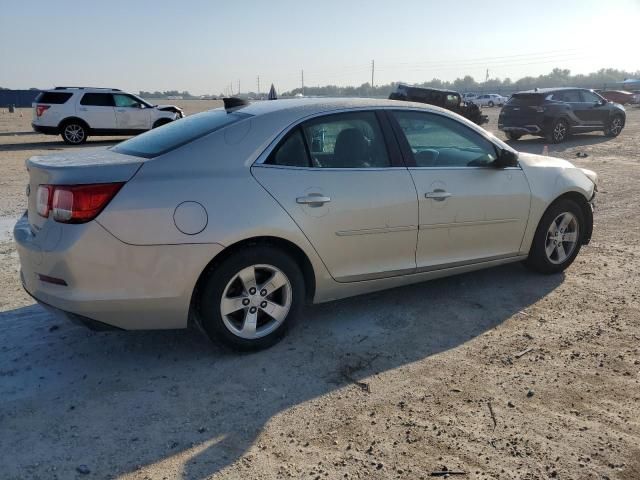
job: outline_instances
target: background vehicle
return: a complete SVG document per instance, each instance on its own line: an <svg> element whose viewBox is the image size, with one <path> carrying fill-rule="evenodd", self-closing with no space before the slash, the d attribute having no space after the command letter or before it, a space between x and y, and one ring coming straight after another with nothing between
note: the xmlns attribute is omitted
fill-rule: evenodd
<svg viewBox="0 0 640 480"><path fill-rule="evenodd" d="M473 102L478 96L478 94L474 93L463 93L462 96L462 100L465 102Z"/></svg>
<svg viewBox="0 0 640 480"><path fill-rule="evenodd" d="M410 86L403 84L398 84L395 90L390 94L389 99L394 100L400 100L418 102L441 107L459 114L470 120L478 125L482 125L488 121L488 117L482 114L481 109L474 103L464 103L459 93L451 90L429 88Z"/></svg>
<svg viewBox="0 0 640 480"><path fill-rule="evenodd" d="M634 104L640 104L640 90L635 90L631 93L633 93L632 102Z"/></svg>
<svg viewBox="0 0 640 480"><path fill-rule="evenodd" d="M21 278L27 291L39 301L90 325L111 325L126 329L186 327L190 320L199 323L211 338L241 349L268 347L282 336L305 301L322 302L510 262L525 261L535 272L552 273L566 269L592 235L591 205L597 179L593 172L576 168L567 161L517 152L472 122L439 108L385 100L296 99L253 103L200 113L101 150L48 157L28 159L29 183L28 211L13 229L21 264Z"/></svg>
<svg viewBox="0 0 640 480"><path fill-rule="evenodd" d="M545 137L549 142L558 143L564 141L570 134L597 131L602 131L608 136L618 136L624 128L626 117L624 107L606 100L591 90L574 88L547 88L514 93L499 114L498 127L512 140L517 140L523 135L528 134Z"/></svg>
<svg viewBox="0 0 640 480"><path fill-rule="evenodd" d="M632 103L634 96L633 92L630 92L622 90L595 90L599 95L611 102L618 103L622 105Z"/></svg>
<svg viewBox="0 0 640 480"><path fill-rule="evenodd" d="M171 105L152 105L135 95L109 88L71 87L57 87L54 89L41 92L33 104L33 113L32 128L38 133L58 135L68 144L82 144L92 135L135 135L178 119L184 116L181 108Z"/></svg>
<svg viewBox="0 0 640 480"><path fill-rule="evenodd" d="M482 107L486 107L501 106L505 104L508 98L497 94L481 94L472 100L473 102Z"/></svg>

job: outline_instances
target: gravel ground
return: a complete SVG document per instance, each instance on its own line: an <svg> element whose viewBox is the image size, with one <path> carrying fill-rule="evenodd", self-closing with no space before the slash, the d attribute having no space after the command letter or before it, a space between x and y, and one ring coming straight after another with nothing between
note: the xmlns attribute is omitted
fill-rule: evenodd
<svg viewBox="0 0 640 480"><path fill-rule="evenodd" d="M421 479L442 470L467 472L460 479L640 479L640 219L640 108L628 109L627 125L621 136L611 140L597 133L577 136L565 144L549 147L549 153L597 171L601 179L593 239L566 274L551 277L532 274L517 264L307 308L289 338L268 351L238 356L218 350L192 331L94 333L53 317L32 302L19 285L17 256L7 231L25 208L24 188L28 180L23 161L32 155L67 149L58 139L29 133L30 111L0 112L0 362L0 477L4 479L123 478L127 479L218 478L266 479L289 478ZM534 138L514 143L518 149L541 154L545 142ZM184 102L188 113L211 107L211 102ZM497 109L489 109L489 130L496 131ZM112 145L113 139L102 139L86 145Z"/></svg>

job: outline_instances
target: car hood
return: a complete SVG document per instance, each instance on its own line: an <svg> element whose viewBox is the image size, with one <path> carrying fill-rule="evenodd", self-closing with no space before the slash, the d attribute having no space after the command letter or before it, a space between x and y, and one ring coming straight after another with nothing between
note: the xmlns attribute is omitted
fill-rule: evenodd
<svg viewBox="0 0 640 480"><path fill-rule="evenodd" d="M183 110L179 107L174 105L156 105L155 108L162 111L181 111Z"/></svg>

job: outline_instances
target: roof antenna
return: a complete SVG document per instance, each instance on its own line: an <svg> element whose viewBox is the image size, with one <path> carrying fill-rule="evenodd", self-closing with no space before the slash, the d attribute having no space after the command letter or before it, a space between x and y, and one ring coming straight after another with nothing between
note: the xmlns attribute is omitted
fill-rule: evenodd
<svg viewBox="0 0 640 480"><path fill-rule="evenodd" d="M229 110L238 108L243 107L249 105L248 101L240 98L234 97L229 97L227 98L223 98L224 106L225 110Z"/></svg>

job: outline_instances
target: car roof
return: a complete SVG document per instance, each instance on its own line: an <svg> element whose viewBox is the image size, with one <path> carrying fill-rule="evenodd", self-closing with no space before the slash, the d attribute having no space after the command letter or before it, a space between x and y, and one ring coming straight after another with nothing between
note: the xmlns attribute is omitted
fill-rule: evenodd
<svg viewBox="0 0 640 480"><path fill-rule="evenodd" d="M89 87L67 86L57 86L51 89L42 90L48 92L74 91L93 92L103 92L101 93L108 92L106 93L113 92L122 92L122 90L114 88L98 87Z"/></svg>
<svg viewBox="0 0 640 480"><path fill-rule="evenodd" d="M264 115L278 112L295 114L299 114L300 117L335 110L370 108L382 108L405 107L420 108L437 112L443 112L444 110L438 107L422 103L396 100L359 98L298 98L294 99L285 99L257 101L245 106L239 108L236 110L252 115Z"/></svg>
<svg viewBox="0 0 640 480"><path fill-rule="evenodd" d="M523 91L518 92L516 93L520 93L533 94L538 93L542 94L547 93L552 93L557 91L570 90L587 90L591 91L591 89L580 87L556 87L554 88L550 87L548 88L541 88Z"/></svg>

